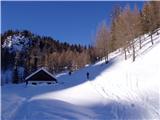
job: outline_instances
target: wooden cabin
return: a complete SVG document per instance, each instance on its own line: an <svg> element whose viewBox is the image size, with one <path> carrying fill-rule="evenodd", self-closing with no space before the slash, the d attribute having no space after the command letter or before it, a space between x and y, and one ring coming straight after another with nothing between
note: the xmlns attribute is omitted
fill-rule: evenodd
<svg viewBox="0 0 160 120"><path fill-rule="evenodd" d="M29 83L33 84L42 83L46 83L50 84L53 83L57 83L57 81L51 73L46 70L46 69L42 67L42 68L39 69L34 72L25 78L26 85L27 84Z"/></svg>

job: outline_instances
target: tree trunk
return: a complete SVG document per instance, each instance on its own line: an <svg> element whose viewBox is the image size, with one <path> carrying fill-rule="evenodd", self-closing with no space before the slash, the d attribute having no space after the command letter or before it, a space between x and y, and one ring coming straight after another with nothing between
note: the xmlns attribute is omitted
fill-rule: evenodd
<svg viewBox="0 0 160 120"><path fill-rule="evenodd" d="M133 63L135 60L135 47L133 42L132 44L133 56Z"/></svg>
<svg viewBox="0 0 160 120"><path fill-rule="evenodd" d="M129 48L126 48L128 53L130 54Z"/></svg>
<svg viewBox="0 0 160 120"><path fill-rule="evenodd" d="M159 35L159 30L157 30L157 35Z"/></svg>
<svg viewBox="0 0 160 120"><path fill-rule="evenodd" d="M127 60L126 48L122 49L124 50L125 56L125 60Z"/></svg>
<svg viewBox="0 0 160 120"><path fill-rule="evenodd" d="M104 55L103 55L105 59L105 62L107 65L108 61L108 50L106 50L108 49L104 50Z"/></svg>
<svg viewBox="0 0 160 120"><path fill-rule="evenodd" d="M106 56L106 60L105 62L107 65L108 61L108 49L106 53L107 53Z"/></svg>
<svg viewBox="0 0 160 120"><path fill-rule="evenodd" d="M145 41L146 38L144 36L143 39L144 37L143 41Z"/></svg>
<svg viewBox="0 0 160 120"><path fill-rule="evenodd" d="M139 37L139 42L140 48L139 46L140 50L142 48L142 44L141 37Z"/></svg>
<svg viewBox="0 0 160 120"><path fill-rule="evenodd" d="M152 46L154 44L153 41L153 37L151 32L151 40Z"/></svg>
<svg viewBox="0 0 160 120"><path fill-rule="evenodd" d="M107 62L109 58L108 57L108 49L107 52Z"/></svg>

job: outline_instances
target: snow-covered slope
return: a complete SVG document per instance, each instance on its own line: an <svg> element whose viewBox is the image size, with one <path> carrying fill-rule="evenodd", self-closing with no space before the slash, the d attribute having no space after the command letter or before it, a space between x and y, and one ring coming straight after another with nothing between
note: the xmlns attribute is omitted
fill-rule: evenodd
<svg viewBox="0 0 160 120"><path fill-rule="evenodd" d="M105 64L103 60L93 65L88 66L75 72L70 76L66 73L58 75L57 76L59 83L52 85L40 85L34 86L30 85L26 87L24 84L14 85L8 85L2 86L2 120L42 120L65 119L70 119L68 120L77 119L94 119L98 120L125 119L135 119L133 120L142 119L160 119L160 63L160 53L159 55L160 47L160 37L155 34L153 38L155 43L152 47L151 45L149 36L143 44L144 45L142 49L138 51L137 57L134 63L131 58L125 61L124 57L121 53L117 51L111 54L111 58L109 63ZM87 70L90 74L90 78L88 81L86 78L86 74Z"/></svg>

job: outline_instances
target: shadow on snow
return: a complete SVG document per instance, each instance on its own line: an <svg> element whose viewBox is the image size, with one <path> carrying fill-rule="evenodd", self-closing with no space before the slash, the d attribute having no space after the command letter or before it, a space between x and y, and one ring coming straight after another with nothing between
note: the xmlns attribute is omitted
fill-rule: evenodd
<svg viewBox="0 0 160 120"><path fill-rule="evenodd" d="M57 77L58 80L60 85L63 85L63 88L60 87L55 90L59 90L64 89L76 86L81 84L87 81L88 80L92 81L93 80L98 76L104 71L108 69L109 68L114 65L115 61L115 58L114 58L112 59L108 62L108 64L103 63L105 62L101 63L98 63L94 65L91 65L81 69L74 72L73 72L71 76L69 75L68 74ZM89 72L89 79L87 79L87 72Z"/></svg>
<svg viewBox="0 0 160 120"><path fill-rule="evenodd" d="M87 77L86 73L89 72L90 74L90 81L95 79L98 76L105 70L106 70L113 65L114 65L115 61L115 58L114 58L110 60L108 64L103 63L99 63L92 65L86 67L81 69L74 72L73 72L71 76L68 74L62 75L58 77L57 76L58 82L57 84L52 84L48 85L46 84L30 85L30 83L27 87L25 84L11 85L3 86L2 89L2 93L9 91L12 91L20 96L30 98L36 95L44 94L49 92L53 92L66 89L69 88L74 87L81 84L85 83L87 81ZM24 88L23 90L19 90L23 88L21 87L24 86ZM19 88L19 89L16 88L20 87Z"/></svg>
<svg viewBox="0 0 160 120"><path fill-rule="evenodd" d="M41 120L62 119L74 120L77 119L97 119L104 120L108 119L110 120L121 119L125 120L126 119L142 119L147 113L144 107L135 104L127 103L119 103L112 101L107 104L102 106L98 105L94 105L90 107L83 107L71 104L63 101L57 100L51 100L45 99L47 100L35 100L31 101L26 104L24 103L22 107L18 110L17 115L15 115L15 120L26 119L32 120L36 119Z"/></svg>

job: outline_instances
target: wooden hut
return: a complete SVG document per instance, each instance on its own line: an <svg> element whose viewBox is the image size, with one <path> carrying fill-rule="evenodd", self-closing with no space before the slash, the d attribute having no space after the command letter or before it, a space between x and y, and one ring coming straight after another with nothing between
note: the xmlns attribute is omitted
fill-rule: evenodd
<svg viewBox="0 0 160 120"><path fill-rule="evenodd" d="M46 70L46 69L42 67L42 68L39 69L34 72L25 78L26 84L30 83L34 84L41 83L48 83L49 84L53 83L57 83L57 81L51 73Z"/></svg>

